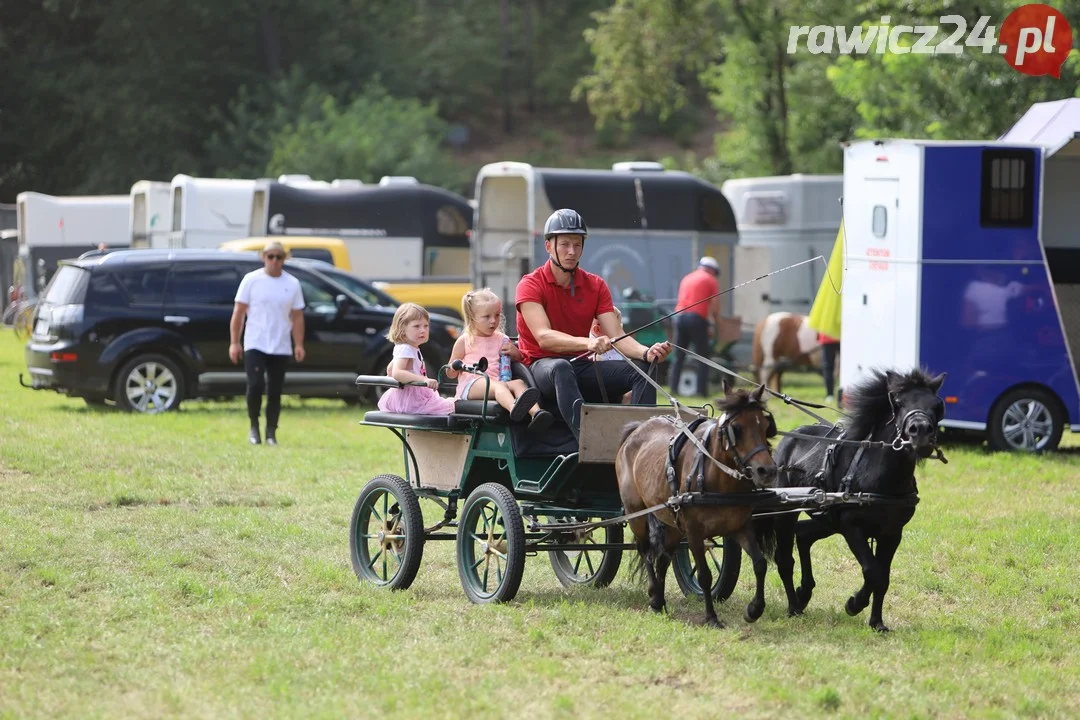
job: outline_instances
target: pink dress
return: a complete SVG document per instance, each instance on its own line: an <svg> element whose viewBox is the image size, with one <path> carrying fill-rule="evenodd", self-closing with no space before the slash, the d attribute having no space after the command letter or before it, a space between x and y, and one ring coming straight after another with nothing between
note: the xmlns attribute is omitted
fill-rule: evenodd
<svg viewBox="0 0 1080 720"><path fill-rule="evenodd" d="M447 415L454 412L455 402L452 398L443 398L435 391L427 387L409 385L402 388L390 388L378 401L379 410L386 412L431 415ZM406 358L411 359L407 369L412 372L426 377L426 370L422 356L418 349L407 344L396 344L393 351L393 359Z"/></svg>
<svg viewBox="0 0 1080 720"><path fill-rule="evenodd" d="M504 333L496 331L491 337L481 337L471 336L466 339L466 353L463 360L467 365L473 365L479 361L481 357L487 357L488 365L485 373L494 383L499 380L500 349L507 337ZM458 382L457 399L467 399L471 386L478 381L483 387L483 375L463 372L459 377Z"/></svg>

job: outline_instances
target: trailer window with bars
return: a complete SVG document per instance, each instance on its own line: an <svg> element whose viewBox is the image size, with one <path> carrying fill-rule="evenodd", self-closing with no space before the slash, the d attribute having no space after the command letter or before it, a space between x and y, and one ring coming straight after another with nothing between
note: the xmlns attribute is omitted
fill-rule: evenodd
<svg viewBox="0 0 1080 720"><path fill-rule="evenodd" d="M983 227L1031 227L1033 223L1035 154L1033 150L1010 149L1006 150L984 150L982 158L982 171L980 221Z"/></svg>

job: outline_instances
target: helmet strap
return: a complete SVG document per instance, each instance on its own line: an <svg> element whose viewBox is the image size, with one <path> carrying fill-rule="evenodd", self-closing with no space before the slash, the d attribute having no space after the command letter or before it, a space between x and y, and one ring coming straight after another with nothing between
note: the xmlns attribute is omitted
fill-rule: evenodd
<svg viewBox="0 0 1080 720"><path fill-rule="evenodd" d="M558 257L558 251L557 240L558 236L555 236L555 241L553 241L553 252L549 256L553 264L557 267L570 275L570 294L573 298L575 294L575 280L577 267L572 269L568 269L561 264Z"/></svg>

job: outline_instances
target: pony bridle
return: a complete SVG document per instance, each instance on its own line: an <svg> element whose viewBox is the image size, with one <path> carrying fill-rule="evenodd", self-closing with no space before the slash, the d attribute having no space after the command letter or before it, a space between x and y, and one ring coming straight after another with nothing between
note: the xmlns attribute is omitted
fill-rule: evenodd
<svg viewBox="0 0 1080 720"><path fill-rule="evenodd" d="M730 452L735 460L738 471L744 479L753 479L749 471L748 464L753 457L763 452L771 456L767 441L754 447L743 456L739 453L733 428L730 423L734 418L728 417L725 412L710 429L705 432L706 447L708 443L708 435L712 432L716 431L720 432L721 450L726 450Z"/></svg>
<svg viewBox="0 0 1080 720"><path fill-rule="evenodd" d="M897 421L899 412L893 393L889 391L888 396L893 415L891 422L896 425L897 433L891 445L893 450L900 451L907 447L915 447L910 438L910 431L913 421L920 418L925 420L930 427L934 429L931 437L930 448L931 452L938 450L936 429L938 423L934 416L926 410L919 408L909 410Z"/></svg>

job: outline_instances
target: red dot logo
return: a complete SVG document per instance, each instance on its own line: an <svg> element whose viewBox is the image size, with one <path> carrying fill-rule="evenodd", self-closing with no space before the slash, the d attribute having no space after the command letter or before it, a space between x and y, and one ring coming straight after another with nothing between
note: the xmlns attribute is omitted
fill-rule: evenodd
<svg viewBox="0 0 1080 720"><path fill-rule="evenodd" d="M1029 4L1017 8L1007 17L1002 25L999 37L999 49L1010 66L1022 73L1032 76L1050 75L1055 78L1060 78L1060 68L1069 54L1072 44L1072 31L1065 16L1055 8L1044 4Z"/></svg>

